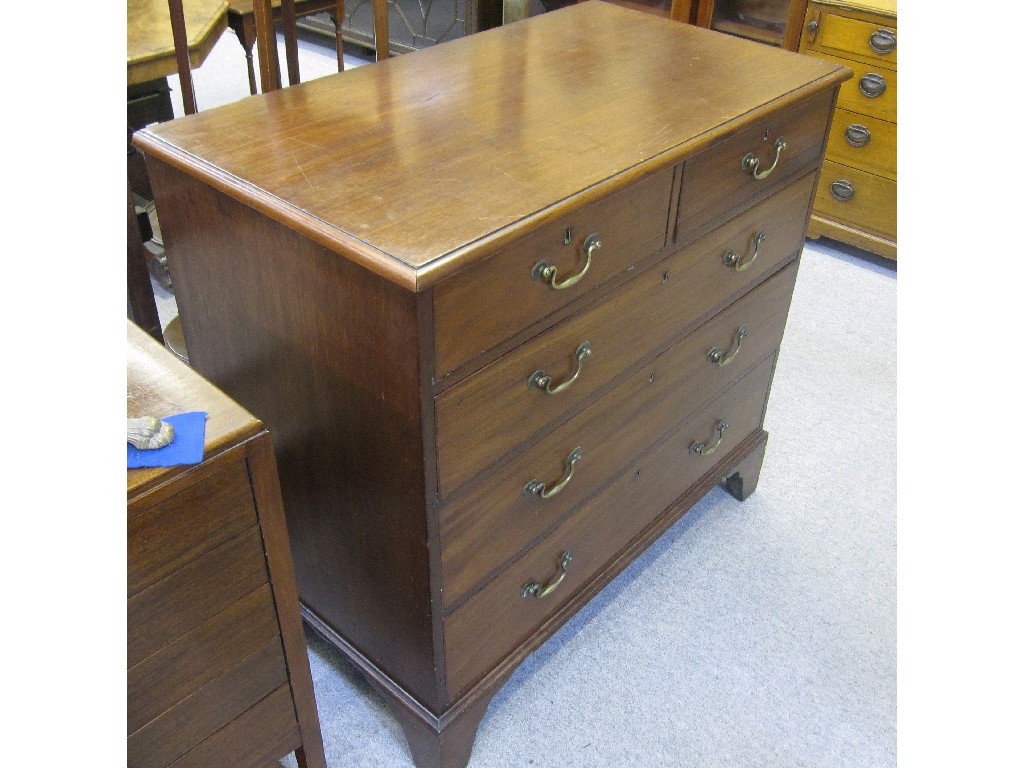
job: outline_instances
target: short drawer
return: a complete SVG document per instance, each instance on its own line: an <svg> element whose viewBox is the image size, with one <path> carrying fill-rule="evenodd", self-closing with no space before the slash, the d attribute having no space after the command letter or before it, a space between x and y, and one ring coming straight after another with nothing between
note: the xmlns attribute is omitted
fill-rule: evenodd
<svg viewBox="0 0 1024 768"><path fill-rule="evenodd" d="M245 461L230 463L216 478L197 483L170 497L136 514L134 507L129 509L128 530L128 593L129 597L172 573L201 555L256 524L257 517Z"/></svg>
<svg viewBox="0 0 1024 768"><path fill-rule="evenodd" d="M854 113L843 109L837 109L829 137L826 159L850 166L895 180L897 167L897 131L895 123Z"/></svg>
<svg viewBox="0 0 1024 768"><path fill-rule="evenodd" d="M167 577L128 599L128 665L132 666L193 629L268 581L262 538L256 526L190 562Z"/></svg>
<svg viewBox="0 0 1024 768"><path fill-rule="evenodd" d="M872 21L826 10L822 10L817 17L818 27L811 47L815 50L821 50L843 56L849 55L876 62L890 68L897 68L897 32L895 20L880 19Z"/></svg>
<svg viewBox="0 0 1024 768"><path fill-rule="evenodd" d="M495 571L580 502L592 495L668 429L738 378L750 367L775 351L782 338L798 266L793 264L695 330L581 413L502 466L497 473L473 485L440 510L443 604L450 605ZM543 482L547 491L559 481L568 479L563 488L547 499L524 490L530 481ZM570 465L566 460L576 451L579 459Z"/></svg>
<svg viewBox="0 0 1024 768"><path fill-rule="evenodd" d="M897 121L897 71L840 58L814 53L814 55L848 66L854 71L854 76L841 85L837 104L839 108L893 122Z"/></svg>
<svg viewBox="0 0 1024 768"><path fill-rule="evenodd" d="M782 185L784 181L810 168L816 168L824 151L826 131L832 110L832 91L811 98L764 119L703 151L686 162L675 228L675 242L681 243L697 235L709 225L738 206L752 203L767 191Z"/></svg>
<svg viewBox="0 0 1024 768"><path fill-rule="evenodd" d="M685 422L665 441L637 461L637 465L576 512L547 537L443 621L447 664L448 697L455 699L539 629L558 610L608 565L611 560L705 474L716 470L716 462L761 425L774 363L773 356ZM715 447L714 454L699 455L693 452L694 443L703 443L705 452ZM718 441L717 427L723 420L728 424Z"/></svg>
<svg viewBox="0 0 1024 768"><path fill-rule="evenodd" d="M730 297L736 297L802 249L814 186L814 174L809 174L637 276L598 304L581 311L467 379L450 388L436 399L436 416L439 494L444 498L522 442L560 422L628 368L669 343ZM580 374L569 388L553 396L530 383L538 370L550 375L556 385L570 378L576 364ZM587 341L593 353L577 361L575 352Z"/></svg>
<svg viewBox="0 0 1024 768"><path fill-rule="evenodd" d="M673 170L669 168L547 225L506 250L442 283L434 291L435 358L435 381L552 312L577 299L665 246Z"/></svg>
<svg viewBox="0 0 1024 768"><path fill-rule="evenodd" d="M897 182L832 162L826 162L822 172L815 200L815 213L820 216L875 232L896 240L897 212Z"/></svg>

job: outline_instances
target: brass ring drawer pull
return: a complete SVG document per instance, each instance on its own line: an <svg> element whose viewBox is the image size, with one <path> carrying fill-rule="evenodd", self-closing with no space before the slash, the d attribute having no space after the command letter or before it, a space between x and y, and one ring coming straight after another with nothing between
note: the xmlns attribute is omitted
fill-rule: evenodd
<svg viewBox="0 0 1024 768"><path fill-rule="evenodd" d="M738 330L736 334L735 348L731 353L727 354L717 347L713 347L707 354L707 359L721 367L727 366L738 354L740 350L742 340L748 336L748 330L746 326L742 326Z"/></svg>
<svg viewBox="0 0 1024 768"><path fill-rule="evenodd" d="M593 254L603 245L599 234L593 233L587 237L582 246L585 257L585 262L582 270L577 274L567 278L561 282L557 282L557 267L543 260L537 263L533 268L531 275L534 280L540 280L547 283L554 289L559 290L569 288L579 282L587 273L591 265Z"/></svg>
<svg viewBox="0 0 1024 768"><path fill-rule="evenodd" d="M531 596L538 598L543 598L549 595L557 589L565 578L567 574L567 569L573 558L571 551L565 551L562 555L559 561L559 574L548 584L543 586L534 579L529 582L521 589L521 597L524 598Z"/></svg>
<svg viewBox="0 0 1024 768"><path fill-rule="evenodd" d="M758 257L760 245L767 239L767 234L763 231L758 231L753 238L754 251L750 259L745 261L741 261L741 257L734 251L730 250L723 256L723 263L727 266L733 267L737 271L743 271L750 267Z"/></svg>
<svg viewBox="0 0 1024 768"><path fill-rule="evenodd" d="M582 458L582 453L581 448L577 447L570 453L566 459L566 472L562 478L552 487L549 490L545 484L537 480L531 480L523 487L523 495L533 494L538 496L543 499L547 499L552 497L559 493L569 482L573 476L575 464Z"/></svg>
<svg viewBox="0 0 1024 768"><path fill-rule="evenodd" d="M844 179L837 179L830 184L830 191L832 195L837 201L845 203L853 199L855 195L855 188L852 183Z"/></svg>
<svg viewBox="0 0 1024 768"><path fill-rule="evenodd" d="M881 96L887 89L887 85L883 76L876 73L868 73L863 76L858 83L859 89L864 96L868 98L876 98Z"/></svg>
<svg viewBox="0 0 1024 768"><path fill-rule="evenodd" d="M872 50L881 55L885 55L892 52L896 47L896 36L891 30L880 28L870 35L869 40L869 45Z"/></svg>
<svg viewBox="0 0 1024 768"><path fill-rule="evenodd" d="M752 152L747 153L742 160L742 168L750 173L754 178L759 180L767 177L774 171L778 164L782 151L787 148L784 138L780 137L776 140L774 146L775 156L772 165L764 171L759 171L760 161Z"/></svg>
<svg viewBox="0 0 1024 768"><path fill-rule="evenodd" d="M716 427L717 439L714 444L708 445L699 441L695 442L691 445L690 452L702 456L708 456L714 453L716 449L720 446L725 430L728 429L728 424L724 419L719 421Z"/></svg>
<svg viewBox="0 0 1024 768"><path fill-rule="evenodd" d="M580 375L582 370L582 360L592 354L592 347L590 341L584 341L577 348L574 354L575 362L575 369L571 377L552 388L552 378L541 369L534 372L528 380L528 386L532 388L538 388L550 395L555 395L568 389L577 379Z"/></svg>
<svg viewBox="0 0 1024 768"><path fill-rule="evenodd" d="M860 124L851 124L846 129L844 134L847 141L850 145L858 148L867 145L871 138L870 130L865 126Z"/></svg>

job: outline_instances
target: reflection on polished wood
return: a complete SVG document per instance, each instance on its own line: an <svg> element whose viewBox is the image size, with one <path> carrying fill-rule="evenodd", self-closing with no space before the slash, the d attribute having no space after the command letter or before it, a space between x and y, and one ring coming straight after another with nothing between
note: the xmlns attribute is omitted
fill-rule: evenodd
<svg viewBox="0 0 1024 768"><path fill-rule="evenodd" d="M132 85L145 82L177 72L170 16L167 0L128 0L127 11L127 84ZM189 58L192 66L197 67L205 60L225 28L228 3L224 0L184 0L185 22L188 36Z"/></svg>
<svg viewBox="0 0 1024 768"><path fill-rule="evenodd" d="M135 141L149 154L209 180L215 186L300 229L306 235L405 286L422 290L453 270L483 257L510 234L504 228L515 221L531 230L553 215L544 209L564 203L582 190L590 199L638 175L630 168L665 152L678 157L721 136L721 129L710 130L706 111L691 106L714 100L717 115L742 115L761 104L749 94L768 79L785 94L820 76L822 63L803 56L760 61L760 50L734 38L696 34L692 26L678 23L631 39L604 20L615 8L606 3L583 2L576 27L559 21L577 5L487 32L275 92L140 132ZM739 81L728 93L707 86L725 73ZM632 26L661 21L644 14L629 19ZM364 157L373 161L347 163L339 174L339 158ZM686 46L691 60L679 61L679 46ZM402 200L401 216L387 201ZM600 66L626 60L630 66ZM662 72L654 86L650 72Z"/></svg>

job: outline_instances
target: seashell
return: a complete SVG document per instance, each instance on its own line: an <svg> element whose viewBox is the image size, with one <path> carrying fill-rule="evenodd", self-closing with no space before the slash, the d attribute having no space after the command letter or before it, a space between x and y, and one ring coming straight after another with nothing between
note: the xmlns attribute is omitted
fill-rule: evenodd
<svg viewBox="0 0 1024 768"><path fill-rule="evenodd" d="M145 416L143 417L127 419L127 441L139 450L151 450L161 448L171 443L174 438L174 430L171 425L153 416Z"/></svg>

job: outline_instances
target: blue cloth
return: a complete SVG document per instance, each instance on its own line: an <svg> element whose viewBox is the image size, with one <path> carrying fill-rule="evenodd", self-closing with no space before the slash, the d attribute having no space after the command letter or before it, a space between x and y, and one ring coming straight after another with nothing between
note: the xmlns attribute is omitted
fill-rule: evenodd
<svg viewBox="0 0 1024 768"><path fill-rule="evenodd" d="M127 443L127 468L152 467L166 467L201 463L203 459L205 439L205 425L207 412L187 412L161 418L174 428L174 438L170 444L161 448L152 450L140 450Z"/></svg>

